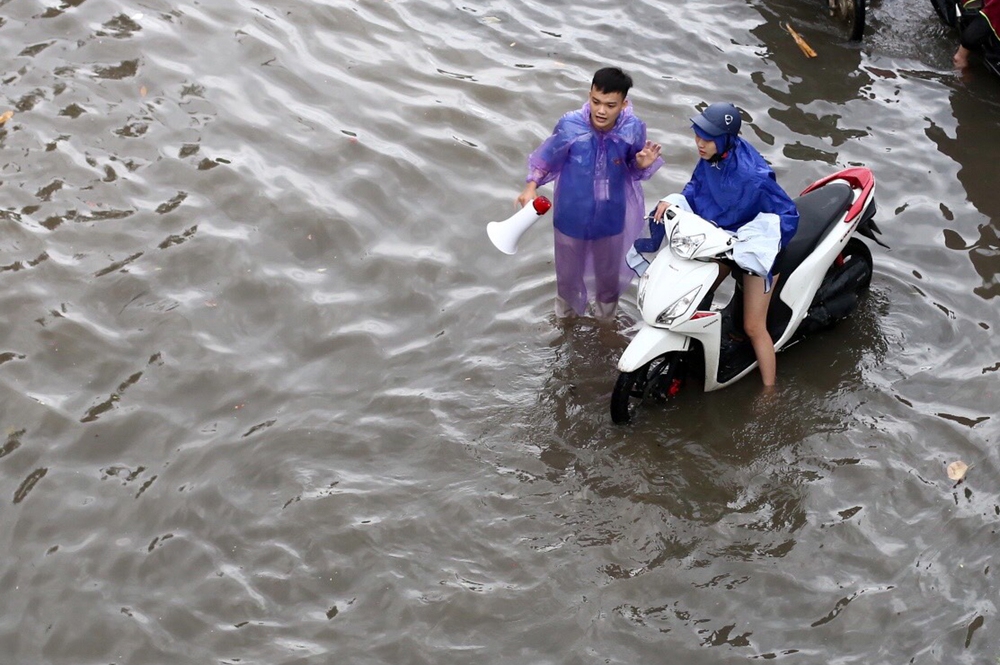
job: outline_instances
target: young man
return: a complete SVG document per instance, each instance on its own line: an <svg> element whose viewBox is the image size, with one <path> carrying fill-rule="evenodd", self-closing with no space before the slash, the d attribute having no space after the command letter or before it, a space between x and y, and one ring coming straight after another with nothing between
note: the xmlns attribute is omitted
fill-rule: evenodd
<svg viewBox="0 0 1000 665"><path fill-rule="evenodd" d="M649 179L662 164L660 145L646 140L646 124L634 115L627 99L633 80L618 67L598 70L593 78L588 101L581 109L567 113L558 122L551 136L528 157L527 184L516 201L522 206L535 199L537 187L556 179L554 202L555 250L557 293L555 309L558 318L585 314L589 300L594 299L594 316L606 320L614 318L619 297L635 275L625 263L625 255L643 228L644 203L640 181Z"/></svg>

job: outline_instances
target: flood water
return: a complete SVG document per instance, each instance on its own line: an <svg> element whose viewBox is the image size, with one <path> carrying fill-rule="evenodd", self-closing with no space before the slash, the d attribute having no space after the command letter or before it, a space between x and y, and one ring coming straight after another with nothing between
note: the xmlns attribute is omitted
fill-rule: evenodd
<svg viewBox="0 0 1000 665"><path fill-rule="evenodd" d="M975 65L964 78L950 68L956 40L925 1L876 0L863 44L850 44L817 2L803 0L426 2L414 0L209 1L0 0L0 32L5 49L0 166L0 506L0 662L16 664L637 663L984 664L1000 659L995 555L1000 544L1000 457L997 453L1000 265L1000 82ZM645 187L648 203L682 187L696 159L688 119L701 103L727 99L746 110L745 130L792 194L840 168L864 164L877 175L878 224L890 249L876 248L872 291L854 318L779 355L778 398L762 401L756 374L716 394L688 394L622 428L611 424L607 404L636 309L632 290L615 325L554 321L551 226L540 222L525 235L516 256L501 255L486 240L485 223L508 216L525 177L525 158L563 113L582 105L594 69L621 64L637 81L630 98L667 162ZM807 60L780 24L787 20L819 54ZM945 471L956 459L970 466L958 484Z"/></svg>

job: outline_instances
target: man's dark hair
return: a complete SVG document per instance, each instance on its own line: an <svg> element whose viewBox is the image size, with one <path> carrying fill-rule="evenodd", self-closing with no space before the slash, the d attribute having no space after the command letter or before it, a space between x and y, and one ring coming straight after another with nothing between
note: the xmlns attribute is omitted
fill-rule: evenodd
<svg viewBox="0 0 1000 665"><path fill-rule="evenodd" d="M623 98L627 97L628 92L633 84L632 78L619 67L609 67L598 70L595 74L591 86L600 92L607 93L621 93Z"/></svg>

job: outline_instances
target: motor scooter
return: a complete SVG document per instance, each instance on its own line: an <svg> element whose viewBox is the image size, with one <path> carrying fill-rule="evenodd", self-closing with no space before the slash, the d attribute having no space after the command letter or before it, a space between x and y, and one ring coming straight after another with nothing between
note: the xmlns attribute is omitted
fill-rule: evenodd
<svg viewBox="0 0 1000 665"><path fill-rule="evenodd" d="M619 375L612 394L610 406L612 420L619 425L630 421L641 403L669 400L687 385L701 380L705 392L730 386L758 366L752 346L742 327L743 294L739 278L732 299L721 310L711 309L709 296L721 272L720 259L731 258L736 239L729 233L694 214L671 205L664 216L665 234L664 243L639 280L637 302L643 320L618 362ZM783 350L813 332L830 327L853 312L872 279L873 261L869 248L857 235L864 236L885 247L874 235L881 233L875 222L875 177L868 168L848 168L813 183L795 200L800 216L797 231L779 258L773 272L780 275L769 307L767 325L777 351Z"/></svg>

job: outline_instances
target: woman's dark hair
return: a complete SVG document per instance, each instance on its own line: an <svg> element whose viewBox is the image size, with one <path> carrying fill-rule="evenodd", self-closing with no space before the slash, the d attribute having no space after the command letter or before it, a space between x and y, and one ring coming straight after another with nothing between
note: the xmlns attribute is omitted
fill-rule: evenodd
<svg viewBox="0 0 1000 665"><path fill-rule="evenodd" d="M606 93L621 93L623 98L627 97L628 92L633 84L632 78L619 67L608 67L598 70L595 74L592 83L592 87L601 92Z"/></svg>

